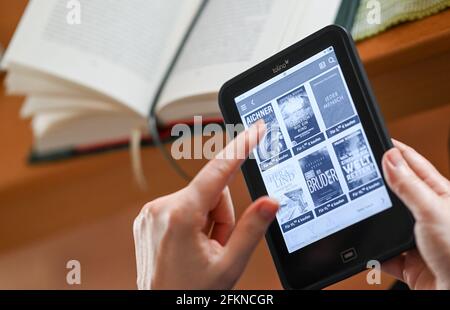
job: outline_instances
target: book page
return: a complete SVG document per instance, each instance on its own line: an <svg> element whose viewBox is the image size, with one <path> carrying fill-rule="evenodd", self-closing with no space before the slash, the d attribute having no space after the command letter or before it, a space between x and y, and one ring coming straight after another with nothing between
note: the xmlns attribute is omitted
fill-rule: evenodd
<svg viewBox="0 0 450 310"><path fill-rule="evenodd" d="M69 112L80 113L93 113L104 112L108 113L115 112L119 114L128 114L133 115L133 113L121 105L115 105L110 102L93 99L74 97L69 97L53 96L51 97L27 96L20 110L20 116L23 118L31 118L37 116L42 113L64 112L71 113Z"/></svg>
<svg viewBox="0 0 450 310"><path fill-rule="evenodd" d="M297 6L293 11L293 15L290 19L292 24L288 28L285 40L281 45L280 49L286 48L302 39L326 26L335 22L340 6L343 0L332 0L310 1L301 0L303 1L298 1Z"/></svg>
<svg viewBox="0 0 450 310"><path fill-rule="evenodd" d="M193 109L189 106L189 111L204 111L208 114L219 114L217 103L210 107L211 102L217 102L217 93L222 85L229 79L319 29L334 22L341 0L329 0L319 1L297 0L274 1L268 0L250 0L246 1L232 0L215 0L208 3L203 14L188 41L166 86L158 104L158 110L163 121L174 115L183 117L183 108L179 103L184 103L188 97L190 102L196 101Z"/></svg>
<svg viewBox="0 0 450 310"><path fill-rule="evenodd" d="M68 81L40 71L31 70L17 66L14 66L13 70L8 71L4 81L6 88L6 93L9 95L51 97L55 96L97 99L108 101L109 98L96 92L89 88L78 85ZM112 101L110 105L114 105Z"/></svg>
<svg viewBox="0 0 450 310"><path fill-rule="evenodd" d="M287 23L284 13L297 1L293 0L279 1L265 0L215 0L208 2L203 13L188 40L160 99L159 106L177 99L177 98L217 92L222 83L234 75L246 69L259 60L277 50ZM265 33L269 35L276 32L277 36L271 38L270 45L262 39Z"/></svg>
<svg viewBox="0 0 450 310"><path fill-rule="evenodd" d="M103 0L90 1L80 0L73 3L79 3L80 23L70 23L68 17L74 7L67 6L73 1L43 0L32 0L29 5L3 61L3 68L12 69L16 66L27 67L37 71L41 71L94 90L128 106L141 116L147 117L152 99L160 81L178 48L178 46L200 5L201 0L167 0L163 1L129 0L125 1Z"/></svg>
<svg viewBox="0 0 450 310"><path fill-rule="evenodd" d="M32 123L34 141L33 148L34 152L45 154L73 147L103 143L116 142L120 140L128 141L130 134L130 129L140 125L144 126L146 121L136 115L100 112L96 113L81 111L77 112L73 111L46 112L40 113L33 118Z"/></svg>

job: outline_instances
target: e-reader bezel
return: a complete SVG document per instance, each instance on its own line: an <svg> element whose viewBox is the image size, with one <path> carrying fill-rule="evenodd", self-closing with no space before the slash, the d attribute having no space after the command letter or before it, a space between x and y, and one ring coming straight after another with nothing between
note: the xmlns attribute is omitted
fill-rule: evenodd
<svg viewBox="0 0 450 310"><path fill-rule="evenodd" d="M322 288L365 269L369 260L383 261L400 253L414 246L413 228L414 222L410 213L398 198L388 189L389 195L393 203L392 207L311 244L292 253L288 252L279 226L276 219L270 226L265 236L284 288ZM330 25L268 59L225 83L219 94L219 104L226 124L242 123L235 100L239 96L288 69L328 48L333 47L346 82L380 171L382 155L393 146L385 127L374 96L352 39L345 29L335 25ZM250 193L253 200L268 194L255 159L249 159L241 166ZM355 258L345 263L341 255L347 250L355 251ZM274 73L273 68L288 58L290 64L283 70Z"/></svg>

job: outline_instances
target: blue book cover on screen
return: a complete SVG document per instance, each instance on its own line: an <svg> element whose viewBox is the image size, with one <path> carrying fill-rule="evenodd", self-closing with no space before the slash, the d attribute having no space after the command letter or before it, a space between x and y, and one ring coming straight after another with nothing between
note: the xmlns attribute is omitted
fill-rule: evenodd
<svg viewBox="0 0 450 310"><path fill-rule="evenodd" d="M333 144L334 149L349 189L352 190L369 182L377 178L378 176L377 170L373 159L371 155L367 144L361 130L359 130L339 140Z"/></svg>
<svg viewBox="0 0 450 310"><path fill-rule="evenodd" d="M287 150L286 143L275 114L273 108L272 104L268 104L260 108L245 116L245 120L248 126L256 122L261 119L263 119L266 125L266 133L257 148L257 153L261 163L272 158Z"/></svg>
<svg viewBox="0 0 450 310"><path fill-rule="evenodd" d="M311 105L310 100L304 86L303 86L278 99L277 101L289 135L292 142L295 145L319 133L320 131L318 124Z"/></svg>
<svg viewBox="0 0 450 310"><path fill-rule="evenodd" d="M329 128L342 122L355 114L352 105L341 76L337 68L328 72L311 82L311 87L318 105L324 122L327 128Z"/></svg>
<svg viewBox="0 0 450 310"><path fill-rule="evenodd" d="M308 189L314 202L315 206L319 206L343 194L335 168L333 165L328 152L326 148L323 148L299 160L302 171L307 184Z"/></svg>

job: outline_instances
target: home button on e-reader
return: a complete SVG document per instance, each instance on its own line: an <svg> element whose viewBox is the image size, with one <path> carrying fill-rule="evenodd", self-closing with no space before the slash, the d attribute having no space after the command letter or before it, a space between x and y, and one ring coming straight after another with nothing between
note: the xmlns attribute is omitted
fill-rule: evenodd
<svg viewBox="0 0 450 310"><path fill-rule="evenodd" d="M341 252L341 258L344 264L345 263L346 263L353 260L357 258L357 254L355 249L353 248L351 248Z"/></svg>

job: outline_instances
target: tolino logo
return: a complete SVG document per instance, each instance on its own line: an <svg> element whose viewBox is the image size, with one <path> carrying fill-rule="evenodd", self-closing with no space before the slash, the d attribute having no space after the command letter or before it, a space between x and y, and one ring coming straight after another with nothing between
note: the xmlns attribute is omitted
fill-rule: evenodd
<svg viewBox="0 0 450 310"><path fill-rule="evenodd" d="M69 0L67 3L66 7L68 10L68 12L66 16L66 22L70 25L77 25L81 24L81 4L79 0Z"/></svg>
<svg viewBox="0 0 450 310"><path fill-rule="evenodd" d="M286 69L289 64L289 59L286 59L284 62L278 65L273 68L272 67L272 72L275 74L285 69Z"/></svg>

